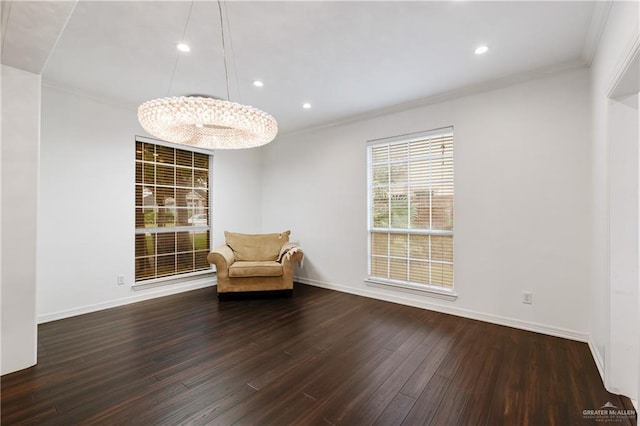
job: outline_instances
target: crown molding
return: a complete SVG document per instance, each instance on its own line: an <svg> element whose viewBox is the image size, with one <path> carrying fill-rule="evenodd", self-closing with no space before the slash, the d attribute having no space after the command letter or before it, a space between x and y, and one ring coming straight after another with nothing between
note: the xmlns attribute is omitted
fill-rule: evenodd
<svg viewBox="0 0 640 426"><path fill-rule="evenodd" d="M606 0L595 2L594 9L583 48L582 57L586 65L590 68L596 53L613 2L612 0Z"/></svg>
<svg viewBox="0 0 640 426"><path fill-rule="evenodd" d="M355 115L342 119L310 127L303 128L279 134L276 139L280 137L286 137L314 132L320 130L331 128L393 114L469 96L500 89L566 72L587 68L581 57L572 60L520 73L509 75L456 89L439 93L426 97Z"/></svg>
<svg viewBox="0 0 640 426"><path fill-rule="evenodd" d="M626 54L622 58L612 78L607 91L607 97L612 98L637 93L640 82L638 71L640 58L640 36L635 34L628 44L628 48L625 50Z"/></svg>
<svg viewBox="0 0 640 426"><path fill-rule="evenodd" d="M42 79L42 87L71 95L93 101L94 102L116 108L137 112L137 107L114 98L93 94L83 90L61 85Z"/></svg>

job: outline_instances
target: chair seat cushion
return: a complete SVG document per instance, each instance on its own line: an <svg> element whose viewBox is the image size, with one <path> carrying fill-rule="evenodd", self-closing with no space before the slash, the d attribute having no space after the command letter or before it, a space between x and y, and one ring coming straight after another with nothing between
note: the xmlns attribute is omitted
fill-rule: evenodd
<svg viewBox="0 0 640 426"><path fill-rule="evenodd" d="M235 261L229 268L229 277L248 277L271 276L283 276L283 271L282 264L275 261Z"/></svg>

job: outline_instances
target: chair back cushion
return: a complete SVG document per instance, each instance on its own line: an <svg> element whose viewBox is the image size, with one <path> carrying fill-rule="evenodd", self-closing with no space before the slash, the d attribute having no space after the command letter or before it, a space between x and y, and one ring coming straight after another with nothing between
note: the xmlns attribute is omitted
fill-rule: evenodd
<svg viewBox="0 0 640 426"><path fill-rule="evenodd" d="M237 261L277 261L280 250L285 243L289 242L290 230L281 233L263 234L249 234L233 233L225 231L226 244L231 248Z"/></svg>

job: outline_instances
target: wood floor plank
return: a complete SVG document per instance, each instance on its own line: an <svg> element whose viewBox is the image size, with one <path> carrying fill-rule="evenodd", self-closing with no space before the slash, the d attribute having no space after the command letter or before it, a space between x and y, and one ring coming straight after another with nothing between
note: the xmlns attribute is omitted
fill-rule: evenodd
<svg viewBox="0 0 640 426"><path fill-rule="evenodd" d="M404 419L402 424L407 426L416 425L428 425L437 413L440 405L450 384L451 380L435 374L430 379Z"/></svg>
<svg viewBox="0 0 640 426"><path fill-rule="evenodd" d="M398 392L394 398L384 409L376 419L373 425L376 426L392 426L401 425L404 420L416 401L415 399Z"/></svg>
<svg viewBox="0 0 640 426"><path fill-rule="evenodd" d="M399 392L405 384L416 372L416 371L431 354L432 350L436 347L441 336L439 331L444 322L435 321L432 325L430 322L423 322L422 328L428 330L420 344L413 350L390 376L362 403L357 405L352 411L346 419L346 422L357 421L363 424L369 424L375 421L387 408L393 401L399 397L406 397ZM415 398L409 398L415 402Z"/></svg>
<svg viewBox="0 0 640 426"><path fill-rule="evenodd" d="M464 331L465 323L456 321L452 322L444 321L444 329L440 332L441 336L430 352L429 356L423 361L414 374L406 383L401 390L403 394L417 399L431 380L436 371L440 368L441 363L444 362L447 357ZM447 319L446 316L443 320Z"/></svg>
<svg viewBox="0 0 640 426"><path fill-rule="evenodd" d="M582 410L597 409L609 402L622 409L632 407L628 399L605 391L587 345L580 343L304 285L297 284L293 298L257 298L219 302L213 289L202 289L39 325L38 366L0 377L1 424L75 425L101 424L282 425L396 425L457 424L480 425L565 425L586 423ZM635 418L624 423L636 425Z"/></svg>
<svg viewBox="0 0 640 426"><path fill-rule="evenodd" d="M386 365L382 364L378 370L382 373L380 377L383 382L374 382L370 379L366 390L361 391L349 410L339 418L335 418L337 422L347 424L372 424L384 410L399 393L402 387L415 373L417 369L430 354L433 347L437 346L434 342L433 333L437 334L438 327L433 325L433 328L421 327L420 332L408 337L404 344L398 347ZM411 341L414 336L417 341ZM425 334L425 329L429 330Z"/></svg>

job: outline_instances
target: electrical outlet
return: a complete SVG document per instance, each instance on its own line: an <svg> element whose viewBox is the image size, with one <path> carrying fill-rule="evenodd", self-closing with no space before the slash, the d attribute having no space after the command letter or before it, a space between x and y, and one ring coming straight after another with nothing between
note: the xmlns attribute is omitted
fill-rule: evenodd
<svg viewBox="0 0 640 426"><path fill-rule="evenodd" d="M527 304L532 304L532 292L527 291L523 291L522 294L522 303Z"/></svg>
<svg viewBox="0 0 640 426"><path fill-rule="evenodd" d="M125 283L125 279L124 275L118 275L117 278L117 284L120 285L124 285Z"/></svg>

